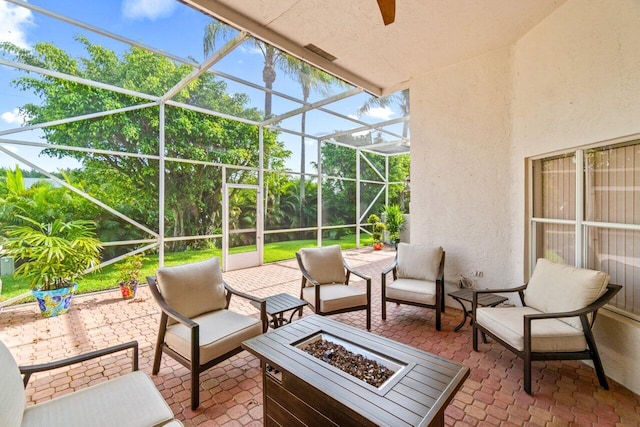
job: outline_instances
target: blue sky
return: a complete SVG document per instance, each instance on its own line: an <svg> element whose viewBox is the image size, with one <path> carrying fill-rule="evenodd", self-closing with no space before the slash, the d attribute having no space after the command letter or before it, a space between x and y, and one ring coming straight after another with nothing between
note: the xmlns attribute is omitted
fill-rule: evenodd
<svg viewBox="0 0 640 427"><path fill-rule="evenodd" d="M30 0L31 4L108 31L182 58L191 58L200 63L204 58L202 43L204 29L211 18L175 0ZM72 39L79 34L87 36L91 42L106 46L118 52L124 52L129 46L125 44L29 10L4 1L0 0L0 41L9 41L27 49L40 41L51 42L75 56L80 56L83 52L82 47ZM22 125L23 120L17 109L28 102L37 102L37 98L30 94L21 92L11 86L10 81L20 74L12 68L0 66L0 131ZM246 42L217 64L214 68L262 86L262 56L251 43ZM307 127L309 133L319 136L345 127L344 122L316 112L309 120ZM39 150L15 146L10 148L48 170L77 166L73 161L53 160L38 155ZM274 89L300 98L300 88L279 70ZM353 116L369 95L363 94L339 103L341 113ZM373 109L368 117L362 115L361 120L371 123L398 117L397 113L390 109ZM230 83L229 90L250 93L252 105L262 110L264 101L262 92ZM289 101L274 98L274 114L280 114L299 106ZM13 167L17 162L0 151L0 167ZM38 140L38 132L8 137L17 139ZM281 137L289 145L296 146L300 137L285 136ZM308 101L313 102L324 97L321 93L313 93ZM331 93L338 93L346 88L337 88ZM292 166L297 162L292 158Z"/></svg>

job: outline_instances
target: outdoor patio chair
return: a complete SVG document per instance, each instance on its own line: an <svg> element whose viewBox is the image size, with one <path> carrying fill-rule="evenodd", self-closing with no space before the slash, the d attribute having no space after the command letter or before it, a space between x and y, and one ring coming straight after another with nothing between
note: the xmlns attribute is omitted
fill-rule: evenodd
<svg viewBox="0 0 640 427"><path fill-rule="evenodd" d="M336 245L316 248L302 248L296 254L297 261L302 274L300 298L306 301L316 314L325 315L335 314L359 310L366 310L366 327L369 331L371 327L371 278L352 269L343 259L341 247ZM351 273L366 281L366 290L362 290L348 284Z"/></svg>
<svg viewBox="0 0 640 427"><path fill-rule="evenodd" d="M138 369L138 343L135 341L48 363L30 366L18 366L6 345L0 341L0 426L7 427L54 426L74 427L97 426L129 426L134 427L163 426L172 427L183 426L180 422L174 419L173 413L148 375ZM133 348L132 363L133 372L33 405L26 406L27 401L25 389L32 374L68 366Z"/></svg>
<svg viewBox="0 0 640 427"><path fill-rule="evenodd" d="M483 332L511 351L523 360L524 376L524 390L531 395L531 362L538 360L573 360L592 359L601 386L608 391L608 384L592 332L592 328L598 309L605 305L622 287L618 285L608 284L609 276L603 272L580 268L550 261L546 259L539 259L528 284L515 288L508 289L474 290L472 307L473 327L473 350L478 351L478 333ZM479 307L477 301L480 294L489 292L494 293L518 292L523 307Z"/></svg>
<svg viewBox="0 0 640 427"><path fill-rule="evenodd" d="M162 353L169 355L191 371L191 408L196 409L199 405L199 374L204 371L242 351L242 342L266 332L268 325L265 300L238 291L229 286L223 279L218 257L204 261L177 266L158 268L155 277L147 277L150 289L161 310L161 317L152 372L155 376L159 371ZM228 310L232 294L256 303L260 310L260 318L255 318Z"/></svg>
<svg viewBox="0 0 640 427"><path fill-rule="evenodd" d="M435 309L436 330L441 331L441 314L445 311L444 302L444 275L445 253L442 247L431 247L423 245L411 244L400 242L398 245L395 259L392 265L382 272L381 285L382 319L386 321L386 302L391 302ZM387 277L391 271L394 280L388 284Z"/></svg>

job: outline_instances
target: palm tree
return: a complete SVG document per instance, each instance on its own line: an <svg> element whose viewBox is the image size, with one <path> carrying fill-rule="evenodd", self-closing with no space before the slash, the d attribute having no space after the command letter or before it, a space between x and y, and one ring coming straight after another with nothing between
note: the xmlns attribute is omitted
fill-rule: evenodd
<svg viewBox="0 0 640 427"><path fill-rule="evenodd" d="M373 97L370 99L363 105L359 109L359 114L365 114L369 112L372 107L387 107L394 104L400 107L403 117L409 115L410 111L410 97L408 88L391 95L379 98ZM405 121L403 124L403 131L402 135L405 139L408 136L409 122Z"/></svg>
<svg viewBox="0 0 640 427"><path fill-rule="evenodd" d="M302 90L302 97L304 102L307 102L312 90L318 90L321 92L326 93L332 84L342 82L338 79L294 57L287 55L286 60L281 63L281 68L295 80L299 83ZM305 156L305 141L306 119L306 110L301 113L301 169L300 192L300 228L306 227L305 204L305 173L306 169Z"/></svg>
<svg viewBox="0 0 640 427"><path fill-rule="evenodd" d="M254 45L261 51L264 58L264 66L262 76L266 89L265 94L264 112L265 118L269 118L272 113L272 95L271 91L276 77L276 67L280 62L284 60L285 54L281 51L272 46L257 39L251 38ZM215 50L216 41L220 38L225 38L233 34L235 30L231 27L218 21L211 21L205 28L205 35L203 41L203 47L205 56L207 56Z"/></svg>

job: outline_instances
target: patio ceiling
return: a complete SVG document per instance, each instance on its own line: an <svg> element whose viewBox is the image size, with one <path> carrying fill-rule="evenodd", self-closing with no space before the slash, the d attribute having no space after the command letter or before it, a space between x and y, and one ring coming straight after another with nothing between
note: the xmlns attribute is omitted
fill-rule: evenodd
<svg viewBox="0 0 640 427"><path fill-rule="evenodd" d="M375 95L388 95L408 87L408 82L417 75L454 64L515 42L546 17L563 4L566 0L397 0L395 22L387 26L383 24L376 0L345 1L341 0L182 0L186 3L276 46L356 85ZM305 48L309 43L337 58L330 62Z"/></svg>

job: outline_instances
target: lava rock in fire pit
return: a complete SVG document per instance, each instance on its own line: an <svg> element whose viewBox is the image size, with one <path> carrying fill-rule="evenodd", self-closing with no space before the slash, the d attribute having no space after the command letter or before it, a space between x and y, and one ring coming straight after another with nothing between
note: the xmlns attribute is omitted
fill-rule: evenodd
<svg viewBox="0 0 640 427"><path fill-rule="evenodd" d="M396 372L380 364L376 361L354 353L348 350L343 346L324 339L321 339L307 344L302 350L311 355L367 383L376 387L380 387L391 376Z"/></svg>

